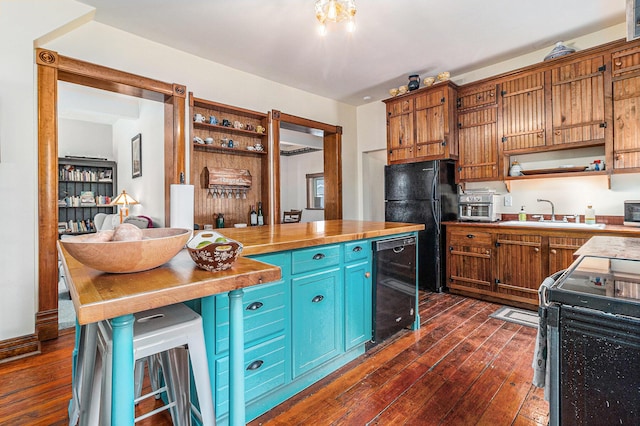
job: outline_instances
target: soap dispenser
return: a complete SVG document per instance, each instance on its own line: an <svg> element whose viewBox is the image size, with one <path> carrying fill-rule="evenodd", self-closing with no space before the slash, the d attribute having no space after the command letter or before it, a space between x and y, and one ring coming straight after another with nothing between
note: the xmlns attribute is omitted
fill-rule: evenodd
<svg viewBox="0 0 640 426"><path fill-rule="evenodd" d="M526 213L524 209L524 206L521 206L521 209L518 215L518 220L521 221L526 221L527 219Z"/></svg>

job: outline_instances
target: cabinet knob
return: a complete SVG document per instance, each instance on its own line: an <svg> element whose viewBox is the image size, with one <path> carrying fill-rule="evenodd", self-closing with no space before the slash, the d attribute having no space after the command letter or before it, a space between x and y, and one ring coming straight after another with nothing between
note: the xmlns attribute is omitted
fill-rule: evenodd
<svg viewBox="0 0 640 426"><path fill-rule="evenodd" d="M490 250L487 250L486 253L488 255L490 255Z"/></svg>
<svg viewBox="0 0 640 426"><path fill-rule="evenodd" d="M534 252L538 253L540 250L538 247L535 247L534 250Z"/></svg>
<svg viewBox="0 0 640 426"><path fill-rule="evenodd" d="M471 234L467 234L466 237L470 239L475 238L475 235Z"/></svg>
<svg viewBox="0 0 640 426"><path fill-rule="evenodd" d="M321 302L324 298L324 296L322 295L317 295L310 301L313 303L317 303Z"/></svg>
<svg viewBox="0 0 640 426"><path fill-rule="evenodd" d="M246 310L250 311L254 311L262 307L263 305L263 303L258 301L259 302L254 302L250 304L246 307Z"/></svg>
<svg viewBox="0 0 640 426"><path fill-rule="evenodd" d="M370 272L367 272L363 275L365 275L365 278L370 278L371 274Z"/></svg>
<svg viewBox="0 0 640 426"><path fill-rule="evenodd" d="M263 364L265 362L262 360L256 360L248 365L246 369L247 371L251 371L259 369Z"/></svg>
<svg viewBox="0 0 640 426"><path fill-rule="evenodd" d="M552 254L556 254L557 253L556 249L551 249L550 252Z"/></svg>
<svg viewBox="0 0 640 426"><path fill-rule="evenodd" d="M622 64L622 62L620 61L616 61L615 63L616 67L620 67Z"/></svg>

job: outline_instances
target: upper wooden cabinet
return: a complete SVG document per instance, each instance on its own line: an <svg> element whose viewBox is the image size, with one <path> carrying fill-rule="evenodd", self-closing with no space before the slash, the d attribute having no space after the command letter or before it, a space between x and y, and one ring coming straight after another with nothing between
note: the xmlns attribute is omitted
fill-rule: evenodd
<svg viewBox="0 0 640 426"><path fill-rule="evenodd" d="M403 162L403 160L411 160L414 156L414 117L413 112L414 98L405 98L387 104L387 137L388 157L389 163L396 162Z"/></svg>
<svg viewBox="0 0 640 426"><path fill-rule="evenodd" d="M494 180L498 178L499 167L496 142L497 138L497 85L492 83L487 85L472 85L459 90L457 104L457 119L459 150L460 150L458 165L459 177L461 181L473 181Z"/></svg>
<svg viewBox="0 0 640 426"><path fill-rule="evenodd" d="M605 143L605 129L607 125L605 114L605 87L604 83L606 67L603 54L566 63L551 69L552 133L551 144L556 146L563 145L596 145Z"/></svg>
<svg viewBox="0 0 640 426"><path fill-rule="evenodd" d="M385 100L387 113L387 137L388 159L389 164L438 159L458 158L458 147L455 122L455 105L457 86L450 81L442 83L438 83L433 86L416 90L398 97Z"/></svg>
<svg viewBox="0 0 640 426"><path fill-rule="evenodd" d="M637 111L640 107L640 46L614 51L612 55L613 107L613 162L614 171L625 171L636 172L640 171L640 111Z"/></svg>
<svg viewBox="0 0 640 426"><path fill-rule="evenodd" d="M502 124L501 145L503 153L516 152L526 152L546 145L545 122L546 109L545 100L545 72L533 72L503 81L501 90L502 104Z"/></svg>

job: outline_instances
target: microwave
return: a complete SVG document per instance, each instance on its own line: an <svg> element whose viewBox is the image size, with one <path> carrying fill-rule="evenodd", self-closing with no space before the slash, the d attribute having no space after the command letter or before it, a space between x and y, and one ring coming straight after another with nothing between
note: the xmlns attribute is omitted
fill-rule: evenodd
<svg viewBox="0 0 640 426"><path fill-rule="evenodd" d="M624 202L624 220L623 224L627 226L631 226L640 227L640 200L628 200Z"/></svg>
<svg viewBox="0 0 640 426"><path fill-rule="evenodd" d="M460 194L458 197L459 212L458 219L462 221L494 222L500 220L500 215L495 211L498 204L500 197L493 193L479 193L468 193Z"/></svg>

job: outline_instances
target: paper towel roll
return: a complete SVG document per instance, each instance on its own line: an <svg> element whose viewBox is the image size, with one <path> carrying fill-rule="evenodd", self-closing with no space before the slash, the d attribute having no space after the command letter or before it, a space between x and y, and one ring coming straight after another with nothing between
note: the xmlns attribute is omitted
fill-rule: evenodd
<svg viewBox="0 0 640 426"><path fill-rule="evenodd" d="M184 228L193 230L194 226L194 185L178 184L172 184L170 187L170 227L175 228Z"/></svg>

